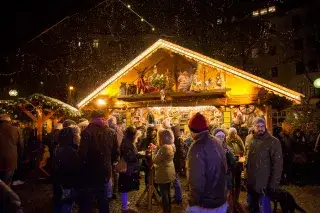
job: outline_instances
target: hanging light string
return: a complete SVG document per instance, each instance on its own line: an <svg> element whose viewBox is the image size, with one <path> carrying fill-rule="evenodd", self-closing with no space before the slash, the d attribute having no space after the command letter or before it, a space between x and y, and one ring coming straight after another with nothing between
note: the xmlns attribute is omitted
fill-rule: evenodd
<svg viewBox="0 0 320 213"><path fill-rule="evenodd" d="M133 10L130 4L125 4L122 0L118 0L118 1L131 11L133 13L140 18L141 22L144 22L148 24L152 29L153 32L155 29L154 25L153 25L149 22L146 20L140 15L135 11Z"/></svg>

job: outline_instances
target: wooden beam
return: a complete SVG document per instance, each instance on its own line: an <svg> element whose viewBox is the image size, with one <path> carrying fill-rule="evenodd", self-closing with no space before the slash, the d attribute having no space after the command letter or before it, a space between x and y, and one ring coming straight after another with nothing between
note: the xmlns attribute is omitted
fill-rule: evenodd
<svg viewBox="0 0 320 213"><path fill-rule="evenodd" d="M190 99L194 98L195 99L199 98L200 99L211 99L215 98L224 97L226 96L226 92L232 90L230 89L214 89L216 90L212 90L197 92L170 92L166 93L166 96L169 97L173 98L175 100ZM142 102L150 100L160 100L161 96L160 97L160 93L150 93L148 94L139 94L131 95L117 96L117 99L120 100L128 102Z"/></svg>

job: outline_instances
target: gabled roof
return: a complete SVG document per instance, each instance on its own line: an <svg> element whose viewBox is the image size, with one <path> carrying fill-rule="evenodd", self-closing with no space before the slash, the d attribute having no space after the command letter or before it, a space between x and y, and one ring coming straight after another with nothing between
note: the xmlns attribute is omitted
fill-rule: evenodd
<svg viewBox="0 0 320 213"><path fill-rule="evenodd" d="M303 96L302 94L289 89L282 86L261 78L239 69L226 64L203 55L188 49L164 40L160 39L147 49L139 55L105 82L99 87L80 102L76 105L81 108L94 98L109 85L125 74L134 67L139 64L142 60L161 48L163 48L173 52L187 57L209 66L222 69L229 73L247 80L257 84L262 87L277 94L285 97L298 103L300 103Z"/></svg>

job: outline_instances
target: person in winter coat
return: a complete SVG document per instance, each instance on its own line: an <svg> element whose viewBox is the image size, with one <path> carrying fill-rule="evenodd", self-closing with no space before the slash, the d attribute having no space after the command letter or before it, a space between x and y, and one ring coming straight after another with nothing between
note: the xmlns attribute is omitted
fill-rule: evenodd
<svg viewBox="0 0 320 213"><path fill-rule="evenodd" d="M19 130L19 129L10 124L11 120L9 114L2 114L0 117L0 179L9 186L11 182L14 172L17 168L18 164L18 155L22 156L24 146L23 143L22 135Z"/></svg>
<svg viewBox="0 0 320 213"><path fill-rule="evenodd" d="M23 211L21 207L21 201L17 194L7 185L1 180L0 181L0 213L23 213Z"/></svg>
<svg viewBox="0 0 320 213"><path fill-rule="evenodd" d="M75 193L81 183L78 181L81 174L82 165L77 151L80 138L79 135L80 133L77 128L73 127L66 127L60 131L58 138L58 145L55 151L55 157L53 163L53 191L54 213L64 213L71 212L73 204L75 200Z"/></svg>
<svg viewBox="0 0 320 213"><path fill-rule="evenodd" d="M143 158L142 165L144 170L145 176L145 184L147 187L148 183L148 180L149 176L150 168L152 165L152 159L149 157L148 152L148 148L150 145L151 144L157 144L157 130L155 127L151 126L150 125L147 129L146 138L142 139L142 141L138 149L138 151L146 151L146 156L147 157Z"/></svg>
<svg viewBox="0 0 320 213"><path fill-rule="evenodd" d="M230 148L237 160L244 155L245 151L245 147L243 142L239 135L238 137L237 130L234 128L230 128L228 133L227 140L227 144ZM238 202L241 189L241 174L243 170L243 163L239 162L237 162L237 165L234 173L235 185L235 198Z"/></svg>
<svg viewBox="0 0 320 213"><path fill-rule="evenodd" d="M108 124L109 128L110 128L115 131L117 138L118 146L119 148L123 139L123 132L121 128L117 125L117 121L116 117L112 116L108 119ZM112 180L107 184L111 185L110 184L113 186L108 188L112 190L112 198L115 199L116 199L116 195L118 190L118 181L119 175L115 170L113 167L112 174Z"/></svg>
<svg viewBox="0 0 320 213"><path fill-rule="evenodd" d="M197 112L189 121L188 125L192 133L192 136L194 140L189 150L187 158L187 174L190 191L189 190L188 200L189 206L186 213L199 213L205 211L209 213L225 213L227 210L227 163L225 153L220 141L209 133L207 121L203 115Z"/></svg>
<svg viewBox="0 0 320 213"><path fill-rule="evenodd" d="M224 149L227 161L228 170L227 177L228 198L229 208L231 211L228 212L233 212L234 205L235 203L234 196L234 183L233 179L234 175L233 174L236 167L236 160L232 152L231 151L230 147L227 146L226 139L226 132L222 129L217 128L217 129L214 130L212 134L221 141L222 145Z"/></svg>
<svg viewBox="0 0 320 213"><path fill-rule="evenodd" d="M178 126L173 126L172 129L174 136L174 143L176 150L174 158L174 164L176 173L176 177L173 183L175 190L175 200L178 205L182 204L182 189L181 184L179 178L180 175L184 173L185 169L186 151L187 153L186 146L187 146L183 140L181 136L180 127Z"/></svg>
<svg viewBox="0 0 320 213"><path fill-rule="evenodd" d="M162 201L162 205L163 213L171 213L171 204L170 187L171 183L176 177L174 165L173 161L175 152L174 140L174 136L171 130L167 129L161 129L158 133L158 148L155 152L153 156L153 161L155 165L155 183L159 185Z"/></svg>
<svg viewBox="0 0 320 213"><path fill-rule="evenodd" d="M249 199L249 206L250 212L259 212L259 202L262 203L261 212L271 212L270 199L267 195L278 189L280 183L282 171L282 155L281 144L278 139L270 135L266 127L265 119L260 118L256 118L254 122L254 133L248 140L249 144L247 154L247 162L246 166L247 172L247 186Z"/></svg>
<svg viewBox="0 0 320 213"><path fill-rule="evenodd" d="M125 173L119 173L119 192L121 192L122 212L131 212L133 211L128 209L128 192L135 191L139 190L140 180L140 170L139 155L135 144L137 139L136 136L137 130L132 127L128 127L125 132L123 140L121 144L120 153L121 158L125 161L127 165L127 169Z"/></svg>
<svg viewBox="0 0 320 213"><path fill-rule="evenodd" d="M81 139L78 153L81 159L85 164L82 170L81 190L79 190L79 212L82 213L92 212L92 203L95 196L99 202L99 211L102 213L109 213L109 202L106 196L106 187L105 183L109 181L111 177L112 166L118 159L119 155L119 151L116 133L106 125L107 121L103 111L93 111L91 115L92 119L88 127L83 130L81 134Z"/></svg>

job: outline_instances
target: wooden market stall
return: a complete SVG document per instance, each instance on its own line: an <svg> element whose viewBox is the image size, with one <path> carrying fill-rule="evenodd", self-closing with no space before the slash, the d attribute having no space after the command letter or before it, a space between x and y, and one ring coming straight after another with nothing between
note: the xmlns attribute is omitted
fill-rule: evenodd
<svg viewBox="0 0 320 213"><path fill-rule="evenodd" d="M127 124L152 122L160 122L168 117L175 123L184 126L191 114L197 111L202 111L212 125L228 127L232 124L251 126L254 116L264 116L267 122L267 128L272 129L271 108L282 108L292 104L300 104L303 95L299 93L213 59L164 40L159 40L143 52L80 102L77 107L84 110L105 109L109 113L120 113L125 114Z"/></svg>

